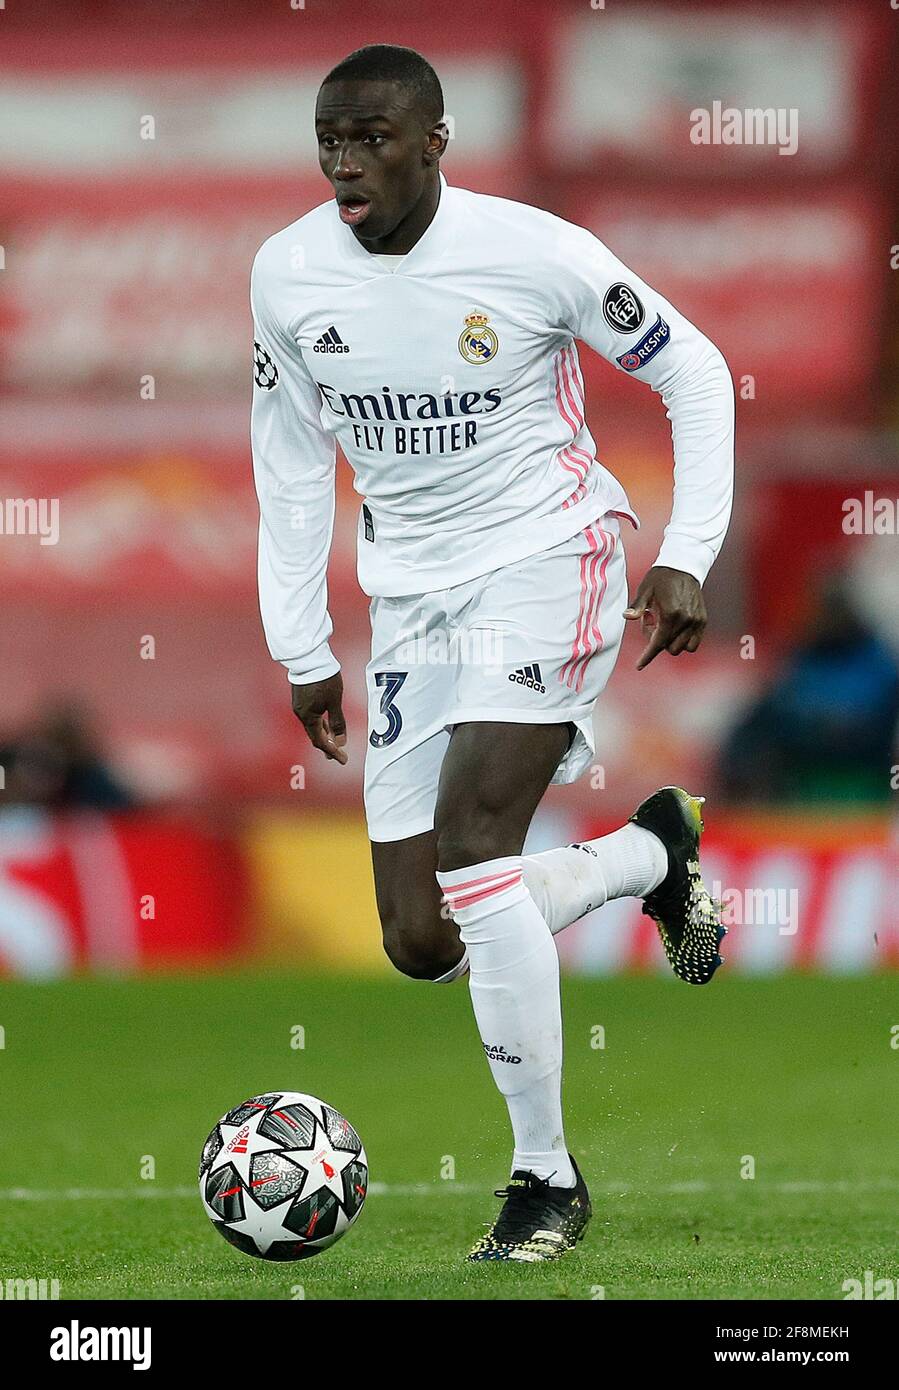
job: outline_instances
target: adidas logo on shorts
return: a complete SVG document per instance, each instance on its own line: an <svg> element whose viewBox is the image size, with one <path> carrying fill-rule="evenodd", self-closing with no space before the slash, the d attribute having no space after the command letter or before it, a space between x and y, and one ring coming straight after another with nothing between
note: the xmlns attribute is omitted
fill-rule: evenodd
<svg viewBox="0 0 899 1390"><path fill-rule="evenodd" d="M313 345L313 352L320 353L347 353L351 350L348 345L344 344L333 324Z"/></svg>
<svg viewBox="0 0 899 1390"><path fill-rule="evenodd" d="M519 684L528 689L532 689L542 694L546 694L546 688L542 680L539 664L534 663L523 668L518 668L508 676L510 682Z"/></svg>

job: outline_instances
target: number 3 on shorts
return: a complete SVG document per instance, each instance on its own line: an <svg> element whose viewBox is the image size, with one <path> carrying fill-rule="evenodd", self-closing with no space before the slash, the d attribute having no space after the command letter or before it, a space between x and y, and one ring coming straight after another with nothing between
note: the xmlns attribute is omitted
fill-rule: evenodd
<svg viewBox="0 0 899 1390"><path fill-rule="evenodd" d="M387 718L388 723L384 732L379 733L374 730L370 733L369 742L373 748L382 748L394 742L401 731L403 722L401 713L394 703L395 698L406 680L408 672L379 672L374 675L375 685L382 690L379 713Z"/></svg>

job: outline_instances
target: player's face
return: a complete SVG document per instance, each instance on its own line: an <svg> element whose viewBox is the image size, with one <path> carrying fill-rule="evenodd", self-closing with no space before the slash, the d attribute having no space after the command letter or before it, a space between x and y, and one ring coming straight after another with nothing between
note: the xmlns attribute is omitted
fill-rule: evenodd
<svg viewBox="0 0 899 1390"><path fill-rule="evenodd" d="M427 171L435 162L431 152L442 150L442 138L426 128L412 96L397 83L369 81L332 82L321 88L315 110L320 166L335 190L341 220L352 227L361 242L376 242L390 235L411 213L424 193Z"/></svg>

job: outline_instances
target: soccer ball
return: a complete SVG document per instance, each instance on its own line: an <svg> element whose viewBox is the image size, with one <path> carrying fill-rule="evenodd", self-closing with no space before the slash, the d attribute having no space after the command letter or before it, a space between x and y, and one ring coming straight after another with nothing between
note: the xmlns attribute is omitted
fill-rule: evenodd
<svg viewBox="0 0 899 1390"><path fill-rule="evenodd" d="M337 1110L313 1096L295 1092L275 1092L254 1096L229 1112L214 1126L203 1147L199 1168L200 1194L207 1214L225 1239L246 1254L274 1261L294 1261L312 1256L334 1244L357 1218L363 1206L368 1185L367 1158L358 1134Z"/></svg>

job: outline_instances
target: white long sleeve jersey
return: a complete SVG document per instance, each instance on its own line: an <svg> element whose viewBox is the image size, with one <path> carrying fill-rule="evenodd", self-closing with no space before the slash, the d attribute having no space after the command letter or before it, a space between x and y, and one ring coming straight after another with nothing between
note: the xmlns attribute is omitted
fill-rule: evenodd
<svg viewBox="0 0 899 1390"><path fill-rule="evenodd" d="M367 594L390 597L437 591L523 559L568 539L609 510L636 520L621 484L598 460L586 419L576 338L661 394L671 420L674 452L674 504L657 562L704 579L722 544L732 506L734 389L718 348L586 230L531 206L450 186L442 175L437 214L415 247L393 267L365 250L329 200L266 241L254 260L251 295L255 328L252 450L261 517L258 572L261 613L269 648L297 684L323 679L340 668L329 648L326 572L333 528L335 444L339 443L355 474L355 488L362 496L358 534L358 576Z"/></svg>

